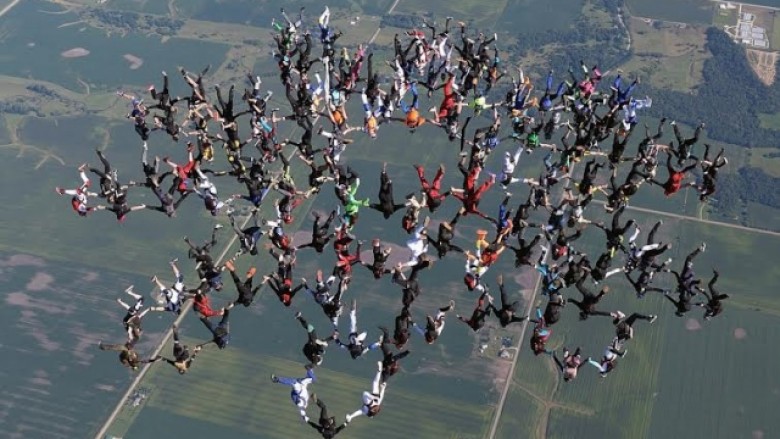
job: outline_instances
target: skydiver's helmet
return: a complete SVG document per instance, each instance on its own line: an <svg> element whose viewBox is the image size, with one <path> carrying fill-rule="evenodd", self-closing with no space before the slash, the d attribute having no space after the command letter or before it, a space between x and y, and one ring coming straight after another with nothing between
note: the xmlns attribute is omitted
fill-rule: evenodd
<svg viewBox="0 0 780 439"><path fill-rule="evenodd" d="M457 119L456 118L453 122L448 124L447 127L448 134L448 138L450 141L454 141L457 137L457 131L458 127L457 123Z"/></svg>
<svg viewBox="0 0 780 439"><path fill-rule="evenodd" d="M218 272L214 273L209 274L208 282L209 284L214 290L219 291L223 288L223 284L221 274Z"/></svg>
<svg viewBox="0 0 780 439"><path fill-rule="evenodd" d="M637 184L631 183L630 184L624 185L622 192L626 199L631 196L635 194L638 190L639 186Z"/></svg>
<svg viewBox="0 0 780 439"><path fill-rule="evenodd" d="M373 406L369 407L368 412L366 415L368 417L373 417L377 415L380 411L381 410L381 406L379 405L371 405Z"/></svg>
<svg viewBox="0 0 780 439"><path fill-rule="evenodd" d="M216 213L218 209L218 199L211 197L207 197L205 200L205 205L208 210L213 214L211 215L216 215Z"/></svg>
<svg viewBox="0 0 780 439"><path fill-rule="evenodd" d="M477 286L478 284L478 280L474 275L470 273L466 273L464 277L464 282L466 285L469 291L473 291Z"/></svg>
<svg viewBox="0 0 780 439"><path fill-rule="evenodd" d="M537 133L532 132L528 135L527 139L526 144L528 147L535 148L539 146L540 145L540 141L539 137Z"/></svg>
<svg viewBox="0 0 780 439"><path fill-rule="evenodd" d="M556 260L567 255L568 253L568 246L564 245L559 245L555 244L553 247L553 256Z"/></svg>
<svg viewBox="0 0 780 439"><path fill-rule="evenodd" d="M478 92L476 96L474 101L475 109L479 110L484 108L486 104L486 98L480 93L482 92Z"/></svg>
<svg viewBox="0 0 780 439"><path fill-rule="evenodd" d="M394 375L400 369L400 365L398 361L395 361L391 363L391 364L384 368L384 375L388 377Z"/></svg>
<svg viewBox="0 0 780 439"><path fill-rule="evenodd" d="M334 88L331 92L331 96L332 104L337 106L341 104L341 94L339 90Z"/></svg>

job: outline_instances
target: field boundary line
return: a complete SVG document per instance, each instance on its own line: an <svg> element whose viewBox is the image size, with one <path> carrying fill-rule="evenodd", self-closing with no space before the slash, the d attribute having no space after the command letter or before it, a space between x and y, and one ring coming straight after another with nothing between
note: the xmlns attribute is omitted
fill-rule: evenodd
<svg viewBox="0 0 780 439"><path fill-rule="evenodd" d="M677 214L660 210L633 206L626 206L626 210L632 210L645 213L650 213L673 218L695 222L741 230L759 234L763 234L780 237L780 232L730 223L704 219L686 215ZM594 200L593 203L603 205L606 203L600 200Z"/></svg>

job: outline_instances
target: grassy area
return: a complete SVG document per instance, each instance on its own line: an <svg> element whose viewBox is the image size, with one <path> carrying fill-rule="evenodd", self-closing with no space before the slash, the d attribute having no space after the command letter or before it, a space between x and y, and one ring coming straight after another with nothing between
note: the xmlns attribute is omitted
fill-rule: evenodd
<svg viewBox="0 0 780 439"><path fill-rule="evenodd" d="M551 358L546 355L534 356L527 348L527 342L523 342L523 348L510 395L522 392L541 405L541 414L524 419L529 423L533 438L556 437L645 437L653 407L652 393L657 382L657 366L651 361L664 339L663 327L639 327L641 323L636 326L641 335L629 345L632 365L628 365L628 357L606 381L598 378L591 366L586 366L580 373L581 377L571 383L563 383ZM593 317L585 323L577 321L576 308L566 308L562 321L556 324L548 348L557 350L559 354L564 346L571 350L582 346L584 356L599 357L611 337L611 326L609 318ZM605 310L621 309L627 312L640 312L651 313L661 307L660 297L648 297L639 303L629 291L624 280L617 276L608 282L612 289L599 308ZM579 242L579 247L594 255L598 252L600 235L589 231L584 243ZM527 398L514 398L508 400L503 413L515 413L528 404ZM669 232L677 225L672 221L665 224L658 238L665 241L671 238ZM643 230L649 230L652 220L639 218ZM540 297L538 301L543 308L545 300ZM500 422L510 422L510 415ZM632 372L619 374L630 367ZM600 215L595 209L590 215ZM570 289L568 295L578 295ZM582 332L587 324L587 336ZM497 437L512 437L504 433ZM526 338L531 337L529 328Z"/></svg>
<svg viewBox="0 0 780 439"><path fill-rule="evenodd" d="M407 0L401 0L393 12L400 14L405 14L420 15L425 12L429 11L435 13L437 22L442 20L447 16L452 16L455 21L473 22L472 26L476 27L487 32L492 32L496 23L507 6L511 4L511 0L501 0L491 3L490 7L468 0L433 0L425 4L425 8L421 9L420 3Z"/></svg>
<svg viewBox="0 0 780 439"><path fill-rule="evenodd" d="M149 14L166 15L170 12L168 7L169 1L141 0L111 0L103 4L107 7L109 7L113 10L123 10ZM89 7L94 7L98 0L68 0L69 3L79 3ZM177 2L169 2L174 4Z"/></svg>
<svg viewBox="0 0 780 439"><path fill-rule="evenodd" d="M773 156L779 152L776 148L769 147L765 148L751 148L750 153L749 166L759 167L769 174L780 178L780 157Z"/></svg>
<svg viewBox="0 0 780 439"><path fill-rule="evenodd" d="M513 416L507 415L503 416L495 437L499 439L513 439L518 437L529 438L544 437L546 433L542 428L543 426L542 422L529 422L529 420L539 420L547 418L549 415L547 408L547 400L536 395L516 384L511 387L504 407L511 408L513 414L522 412L522 416Z"/></svg>
<svg viewBox="0 0 780 439"><path fill-rule="evenodd" d="M776 113L774 114L760 114L759 117L761 129L762 128L777 130L780 130L780 113Z"/></svg>
<svg viewBox="0 0 780 439"><path fill-rule="evenodd" d="M703 63L711 55L705 49L705 41L703 28L692 26L681 27L674 25L664 24L658 28L634 17L630 22L630 28L632 35L634 56L625 64L621 67L625 72L641 74L644 80L647 76L650 83L655 87L672 89L687 92L691 91L701 82Z"/></svg>
<svg viewBox="0 0 780 439"><path fill-rule="evenodd" d="M174 3L179 16L221 23L230 23L261 27L269 26L273 18L281 20L280 6L285 7L291 19L296 19L300 8L305 7L305 16L307 23L316 29L316 19L322 12L324 8L323 3L315 0L300 0L287 4L283 4L269 0L237 0L229 2L224 2L209 0L201 0L185 1L179 0ZM394 0L382 0L376 1L360 0L356 1L348 0L334 0L328 4L335 17L344 16L382 15L388 10Z"/></svg>
<svg viewBox="0 0 780 439"><path fill-rule="evenodd" d="M718 437L750 437L753 431L777 431L779 420L761 411L768 402L777 400L780 383L776 377L768 376L765 371L777 367L778 357L767 354L773 341L764 334L778 324L777 308L780 303L771 285L776 284L772 261L765 257L772 248L780 243L780 239L737 231L730 231L704 225L687 224L680 228L681 246L688 249L696 245L697 238L708 242L707 251L695 259L696 272L707 282L710 276L709 267L717 267L721 272L718 289L731 295L723 319L701 322L699 312L689 316L702 326L702 330L688 320L669 317L676 321L670 325L667 337L677 342L662 345L661 379L658 389L657 411L654 415L651 438L673 431L675 435L712 435ZM711 406L706 415L695 415L682 423L680 416L685 407ZM708 365L706 375L689 366L693 357L699 365ZM750 273L750 281L746 283L739 273ZM710 422L713 416L718 417L717 427ZM719 334L715 338L705 334ZM716 405L706 402L719 401Z"/></svg>
<svg viewBox="0 0 780 439"><path fill-rule="evenodd" d="M508 0L503 10L499 10L499 16L495 18L495 28L513 35L518 35L552 30L559 31L564 31L570 28L583 13L583 7L588 3L584 0L545 1L541 0ZM483 11L480 15L485 15Z"/></svg>
<svg viewBox="0 0 780 439"><path fill-rule="evenodd" d="M5 287L0 315L0 330L15 336L4 339L2 349L14 361L8 361L0 374L5 415L4 432L10 436L61 438L87 437L102 420L96 415L115 401L114 392L127 385L129 376L119 365L116 352L100 352L97 348L98 340L109 343L120 342L123 332L121 321L124 311L114 300L120 297L131 300L121 292L130 284L138 285L137 292L144 292L149 279L145 276L128 274L120 270L81 263L79 259L88 249L80 248L71 254L70 260L63 262L16 251L0 253L0 271ZM166 322L153 314L145 318L145 335L140 349L145 349L158 338ZM43 418L40 413L50 413Z"/></svg>
<svg viewBox="0 0 780 439"><path fill-rule="evenodd" d="M712 11L713 3L709 0L660 0L652 2L648 2L640 0L627 0L626 4L629 10L631 15L638 17L645 17L659 20L708 25L712 22Z"/></svg>
<svg viewBox="0 0 780 439"><path fill-rule="evenodd" d="M202 423L212 429L219 428L222 437L230 437L234 434L274 438L288 438L293 431L302 436L309 434L309 426L302 423L296 409L290 401L288 388L271 383L269 377L271 373L301 376L305 373L299 363L268 355L251 354L235 349L217 353L205 353L199 358L195 368L185 377L179 377L171 367L157 367L146 382L155 390L132 428L125 433L117 430L110 433L152 437L170 431L165 424L147 422L146 417L157 417L159 412L194 421L198 432ZM367 422L363 419L350 425L344 433L345 437L363 437L370 432L375 437L436 437L443 431L458 432L459 437L478 438L481 434L478 421L484 419L489 409L478 404L450 400L426 392L421 388L416 391L394 389L391 382L383 409L394 416L380 416ZM315 392L328 404L329 411L341 422L345 413L355 410L360 404L360 393L369 386L373 377L366 373L357 376L320 367L317 371L317 381L309 390ZM418 413L426 413L426 423L397 423L392 419L405 413L408 417ZM221 380L214 380L213 370L219 370ZM186 386L179 383L183 379L187 380ZM247 393L248 388L257 389Z"/></svg>
<svg viewBox="0 0 780 439"><path fill-rule="evenodd" d="M737 22L737 14L738 14L736 9L720 9L718 6L713 9L713 22L712 24L721 28L724 26L735 26Z"/></svg>
<svg viewBox="0 0 780 439"><path fill-rule="evenodd" d="M68 197L60 197L52 190L58 186L69 187L79 182L76 168L82 163L99 163L93 151L103 143L99 132L92 127L107 126L113 141L106 153L113 166L120 170L120 176L125 181L140 175L140 148L121 148L117 146L138 144L129 126L124 124L114 127L101 118L82 118L24 119L19 131L19 146L0 149L0 153L11 166L7 167L6 174L22 187L27 188L24 197L18 198L8 191L3 197L5 202L14 204L25 220L7 223L0 231L0 243L4 248L44 255L52 259L72 260L74 249L100 245L117 249L110 260L100 252L87 251L80 258L82 262L101 267L114 267L121 271L136 272L156 266L165 266L165 262L177 248L183 248L179 231L184 227L195 236L206 235L209 227L201 222L203 207L195 203L184 204L179 217L169 221L161 221L158 213L139 212L131 213L125 223L118 225L112 213L96 212L88 219L81 218L70 210ZM130 203L146 202L153 206L157 202L151 194L139 191ZM24 233L31 228L47 232L38 234ZM156 252L149 253L149 248L157 248ZM24 240L14 239L19 236L25 236ZM123 233L117 233L118 226Z"/></svg>
<svg viewBox="0 0 780 439"><path fill-rule="evenodd" d="M777 230L780 223L780 209L775 208L761 204L748 201L746 218L748 226L772 230Z"/></svg>
<svg viewBox="0 0 780 439"><path fill-rule="evenodd" d="M706 322L702 330L688 331L680 321L670 334L677 342L663 344L661 375L679 375L678 380L661 380L657 392L658 416L654 416L650 437L658 437L666 434L681 435L703 435L711 437L761 437L779 428L777 417L767 415L760 409L766 404L776 404L778 384L777 379L764 372L778 366L778 357L764 355L773 343L764 336L766 328L776 327L779 318L731 307L728 321ZM700 411L684 414L686 408L693 404L708 408L707 412ZM720 339L704 336L704 332L716 332L721 335ZM760 359L763 367L755 368L755 359ZM701 372L701 367L706 367L708 371L706 378ZM692 368L691 358L697 359ZM747 373L751 379L745 380Z"/></svg>

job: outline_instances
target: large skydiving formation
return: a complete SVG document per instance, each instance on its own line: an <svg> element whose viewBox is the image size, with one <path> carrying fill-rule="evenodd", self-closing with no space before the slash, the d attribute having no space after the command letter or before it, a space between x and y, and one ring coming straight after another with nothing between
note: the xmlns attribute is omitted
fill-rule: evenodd
<svg viewBox="0 0 780 439"><path fill-rule="evenodd" d="M306 24L303 8L294 21L282 10L282 19L272 21L276 46L272 53L290 108L275 108L261 78L248 73L249 87L235 100L236 89L206 84L207 67L198 73L179 71L192 93L184 97L171 95L168 75L163 71L162 88L149 87L150 100L120 91L132 103L128 118L140 138L142 178L126 181L103 151L96 151L101 167L80 166L74 189L56 188L57 193L71 197L72 209L83 218L111 211L120 222L144 209L173 217L184 199L198 199L212 216L228 218L232 231L217 224L206 242L185 238L200 284L186 286L177 259L170 260L173 283L161 282L165 269L151 277L157 303L148 306L132 285L116 300L127 313L122 320L126 341L98 346L118 353L122 364L136 371L146 363L168 363L184 375L211 344L222 350L230 344L229 318L236 304L249 307L261 289L272 291L286 309L296 301L313 300L321 307L325 318L287 310L301 325L305 367L290 377L272 375L271 382L290 387L291 400L304 422L326 438L334 437L358 417L379 415L391 377L398 373L411 344L434 344L443 336L448 315L478 333L491 318L503 327L528 320L533 325L529 343L533 353L556 366L566 382L594 375L581 367L591 365L604 378L623 361L636 324L652 324L658 317L608 308L609 297L618 293L605 284L608 277L625 276L637 295L662 294L669 302L668 311L682 316L701 306L706 320L721 315L726 295L717 289L717 270L705 286L694 270L694 259L707 245L692 249L680 267L667 255L673 244L656 238L664 223L659 220L645 236L626 208L639 189L662 190L668 198L687 186L697 191L702 202L715 192L718 170L728 163L721 150L713 156L709 145L695 155L703 124L688 138L672 120L675 139L662 145L666 119L652 132L645 124L637 155L625 155L627 142L642 135L637 113L653 101L632 96L640 83L581 64L560 78L550 71L537 89L531 76L507 68L496 44L497 36L484 36L447 17L443 28L431 23L394 37L394 56L381 64L366 46L337 47L340 33L329 26L330 12L326 6L315 27ZM401 124L410 130L449 138L459 162L454 172L441 165L432 170L411 162L419 179L419 191L397 198L386 166L379 170L380 191L376 199L360 191L361 177L344 162L350 147L380 136L382 124ZM324 401L309 390L318 383L315 370L334 347L355 359L365 357L376 360L373 379L355 399L355 412L332 417ZM143 333L141 320L151 311L179 315L188 300L203 326L204 342L191 347L182 344L175 326L173 351L169 355L146 358L134 349ZM615 336L604 335L604 353L588 353L573 345L554 353L545 346L566 308L583 320L606 317L615 325ZM463 259L464 296L434 309L411 309L422 291L419 280L443 257ZM360 282L372 278L400 292L402 308L394 322L369 322L360 319L358 298L345 296L360 271ZM524 316L529 306L514 295L504 273L487 274L503 254L513 256L515 271L536 270L547 304ZM398 218L410 238L401 246L409 250L399 263L390 263L391 246L377 238L352 234L360 216ZM293 223L298 205L318 195L333 205L330 212L314 214L309 242L295 242L284 228ZM313 280L293 275L298 251L314 251L335 260L332 267L322 265ZM236 272L237 258L257 260L271 256L278 268L265 276L252 267L245 273ZM472 243L462 242L455 232L462 218L470 216L485 224ZM235 255L220 264L211 253L218 241L235 234L240 245ZM165 135L186 147L163 158L152 154L149 144ZM605 242L601 254L588 255L576 246L587 229ZM219 179L234 177L246 191L229 196L217 190ZM146 189L153 192L160 205L131 204L128 194ZM612 219L606 223L589 219L586 211L598 199ZM516 172L519 162L541 157L542 163L537 174L522 176ZM500 206L479 205L487 191L504 191ZM291 160L309 172L306 183L292 181ZM444 202L459 207L455 218L435 218ZM231 298L226 306L214 308L210 295L220 291ZM347 117L348 100L359 99L364 113ZM281 138L281 124L298 128L299 139ZM252 214L243 225L233 214L244 205ZM675 291L656 286L661 276L674 281ZM271 203L276 218L263 219L259 211ZM227 166L218 164L217 145L224 151ZM528 195L517 204L512 197L526 188ZM372 260L361 259L361 250L371 247ZM423 97L441 103L426 110ZM547 221L531 222L532 214L548 216ZM312 55L318 37L322 53ZM388 80L378 70L389 65ZM621 168L630 169L624 178L617 178ZM322 190L332 185L336 198ZM225 270L233 281L223 285ZM486 172L488 163L500 173Z"/></svg>

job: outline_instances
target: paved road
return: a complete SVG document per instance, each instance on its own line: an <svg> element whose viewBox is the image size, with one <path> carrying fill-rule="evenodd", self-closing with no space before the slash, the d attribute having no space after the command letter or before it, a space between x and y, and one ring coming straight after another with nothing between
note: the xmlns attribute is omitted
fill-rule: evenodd
<svg viewBox="0 0 780 439"><path fill-rule="evenodd" d="M11 3L6 6L1 10L0 11L0 17L4 16L7 13L21 1L22 0L13 0Z"/></svg>

